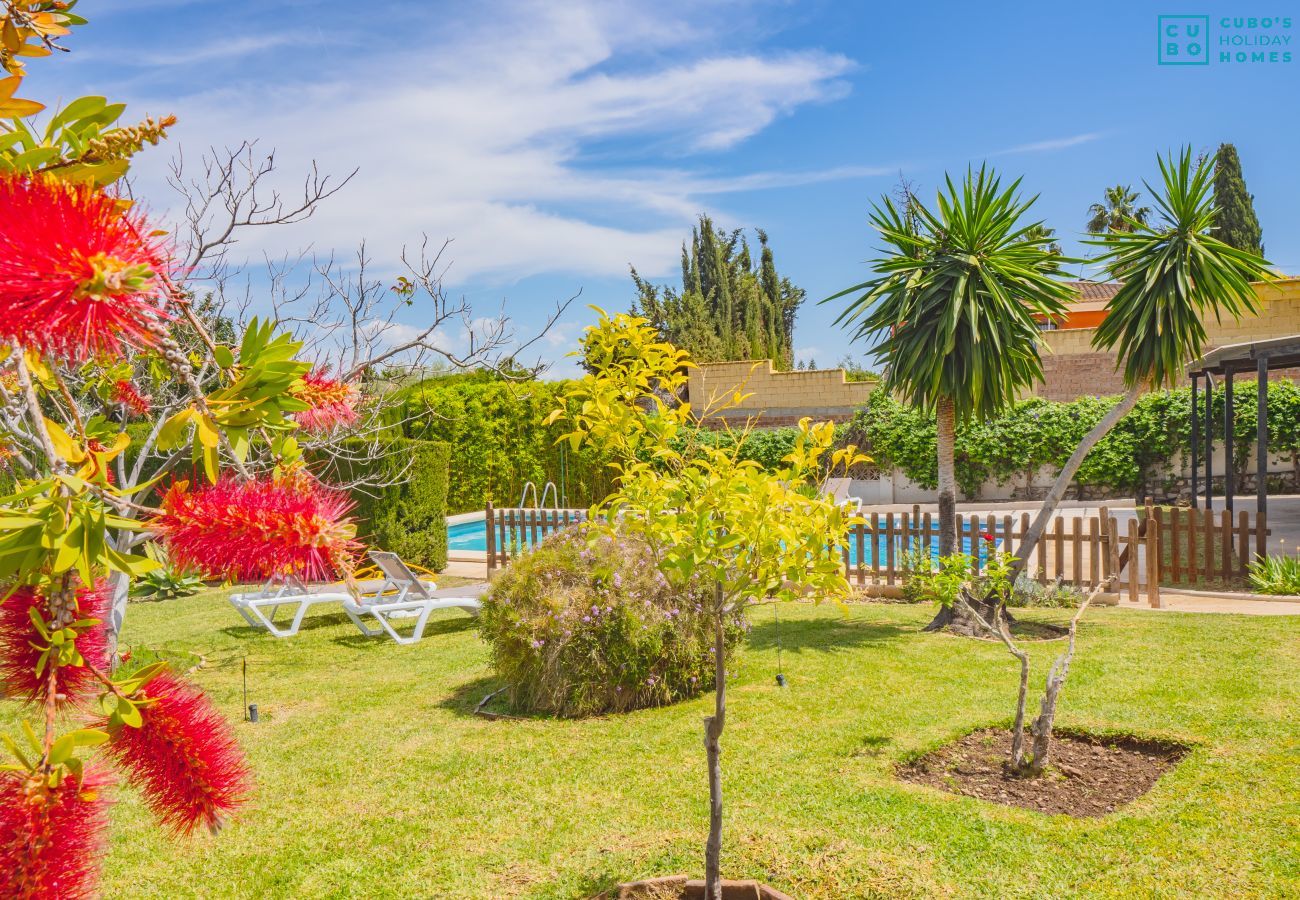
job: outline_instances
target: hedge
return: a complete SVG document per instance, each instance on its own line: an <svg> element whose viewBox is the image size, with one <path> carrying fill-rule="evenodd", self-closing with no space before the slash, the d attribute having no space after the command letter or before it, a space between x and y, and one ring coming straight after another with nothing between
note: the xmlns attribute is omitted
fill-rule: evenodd
<svg viewBox="0 0 1300 900"><path fill-rule="evenodd" d="M997 419L957 427L955 458L959 486L971 498L987 480L1005 483L1048 466L1059 470L1087 432L1119 401L1118 397L1084 397L1066 403L1033 398L1018 403ZM1191 446L1190 387L1147 393L1086 458L1075 481L1078 485L1116 493L1170 490L1178 478L1173 468L1178 456ZM879 390L853 419L843 438L858 443L881 469L896 468L924 487L933 489L937 482L934 420ZM1270 453L1291 453L1294 465L1300 442L1300 389L1290 380L1269 382L1267 403ZM1234 470L1242 473L1252 451L1256 427L1256 389L1254 381L1234 384ZM1223 391L1215 393L1212 416L1217 441L1222 441ZM1203 426L1204 394L1199 397Z"/></svg>
<svg viewBox="0 0 1300 900"><path fill-rule="evenodd" d="M547 481L555 482L569 507L587 507L610 491L610 472L604 459L585 446L576 451L556 441L564 431L562 425L543 426L543 419L563 401L568 382L510 381L484 372L437 377L403 389L400 394L402 427L407 437L443 441L450 445L451 480L448 493L448 509L452 514L483 509L487 499L498 505L517 505L525 484L531 480L541 492Z"/></svg>
<svg viewBox="0 0 1300 900"><path fill-rule="evenodd" d="M446 524L450 447L442 442L396 438L386 442L383 456L376 461L350 462L333 458L327 466L315 467L325 480L346 483L366 477L373 481L401 480L387 488L361 488L353 491L359 538L368 545L399 554L405 560L436 571L443 569L447 562L447 531ZM361 458L371 443L361 440L339 441L340 450L352 449Z"/></svg>

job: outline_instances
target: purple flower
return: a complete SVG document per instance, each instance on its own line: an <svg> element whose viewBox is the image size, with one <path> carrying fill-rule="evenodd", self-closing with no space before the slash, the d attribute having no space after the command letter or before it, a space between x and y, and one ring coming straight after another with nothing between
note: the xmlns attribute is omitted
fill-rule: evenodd
<svg viewBox="0 0 1300 900"><path fill-rule="evenodd" d="M620 573L614 573L612 581L613 585L615 589L621 588L622 584L622 579Z"/></svg>
<svg viewBox="0 0 1300 900"><path fill-rule="evenodd" d="M545 641L540 639L536 639L531 642L533 648L536 649L541 648L545 643Z"/></svg>

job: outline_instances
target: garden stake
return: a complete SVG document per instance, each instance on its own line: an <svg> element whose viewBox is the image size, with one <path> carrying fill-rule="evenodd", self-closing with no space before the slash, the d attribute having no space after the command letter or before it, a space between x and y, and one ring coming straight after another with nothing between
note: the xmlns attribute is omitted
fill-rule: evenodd
<svg viewBox="0 0 1300 900"><path fill-rule="evenodd" d="M787 686L786 678L782 670L782 655L781 636L779 612L775 603L773 605L776 633L777 661L777 668L776 683L779 687L783 688Z"/></svg>

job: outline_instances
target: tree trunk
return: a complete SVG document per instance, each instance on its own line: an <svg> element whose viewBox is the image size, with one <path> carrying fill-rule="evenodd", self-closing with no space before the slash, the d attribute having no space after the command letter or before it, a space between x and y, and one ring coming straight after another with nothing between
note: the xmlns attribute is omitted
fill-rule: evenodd
<svg viewBox="0 0 1300 900"><path fill-rule="evenodd" d="M951 555L957 550L955 519L956 490L954 454L955 434L955 420L953 404L950 398L940 398L937 403L936 413L937 429L937 450L939 539L938 556L943 557Z"/></svg>
<svg viewBox="0 0 1300 900"><path fill-rule="evenodd" d="M713 715L705 718L705 744L709 773L710 811L710 827L705 859L705 884L707 900L721 900L722 896L720 861L722 834L722 793L720 755L720 740L725 724L725 698L726 682L724 616L721 600L721 586L716 587L717 608L715 614L715 709Z"/></svg>
<svg viewBox="0 0 1300 900"><path fill-rule="evenodd" d="M127 607L130 583L130 577L124 573L113 571L108 580L112 593L110 606L105 625L106 649L110 671L115 670L118 662L118 647Z"/></svg>
<svg viewBox="0 0 1300 900"><path fill-rule="evenodd" d="M993 621L995 615L999 615L1009 624L1014 624L1016 620L1006 609L1004 605L995 600L991 601L980 600L969 595L965 595L964 602L955 602L948 606L940 608L931 622L924 627L923 632L934 632L945 630L964 636L975 637L981 636L984 631L977 618L971 614L972 610L987 622Z"/></svg>
<svg viewBox="0 0 1300 900"><path fill-rule="evenodd" d="M1011 754L1012 767L1019 772L1025 766L1025 753L1024 749L1025 731L1024 726L1030 668L1030 661L1028 653L1019 650L1010 642L1009 632L1004 641L1018 660L1020 665L1020 674L1017 705L1013 728ZM1005 627L1004 623L998 622L999 627Z"/></svg>
<svg viewBox="0 0 1300 900"><path fill-rule="evenodd" d="M1139 384L1130 388L1117 405L1104 416L1084 438L1061 470L1038 511L1027 532L1022 538L1015 552L1016 559L1012 563L1012 581L1024 571L1027 560L1043 536L1052 517L1087 455L1102 438L1106 436L1123 416L1133 409L1143 389Z"/></svg>

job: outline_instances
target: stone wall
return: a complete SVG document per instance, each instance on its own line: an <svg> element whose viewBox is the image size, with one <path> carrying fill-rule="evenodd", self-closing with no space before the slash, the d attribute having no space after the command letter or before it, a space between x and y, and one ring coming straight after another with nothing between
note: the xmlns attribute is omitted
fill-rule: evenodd
<svg viewBox="0 0 1300 900"><path fill-rule="evenodd" d="M771 360L700 364L691 369L689 375L688 396L696 414L705 417L709 408L738 391L747 395L739 405L705 419L736 421L756 417L756 424L767 427L795 424L801 417L808 416L818 420L846 421L865 403L876 384L875 380L859 382L849 381L843 369L777 372Z"/></svg>
<svg viewBox="0 0 1300 900"><path fill-rule="evenodd" d="M1091 344L1096 328L1050 330L1043 335L1047 346L1043 355L1044 383L1032 393L1051 400L1068 401L1081 397L1123 393L1123 382L1113 353L1098 353ZM1290 277L1274 283L1256 283L1255 288L1259 304L1259 313L1245 316L1239 321L1227 318L1220 322L1209 319L1205 324L1208 339L1207 350L1227 345L1296 334L1300 334L1300 277ZM1296 370L1280 370L1270 373L1270 378L1297 377ZM1250 380L1250 375L1238 374L1238 380ZM1185 376L1179 383L1187 384Z"/></svg>

